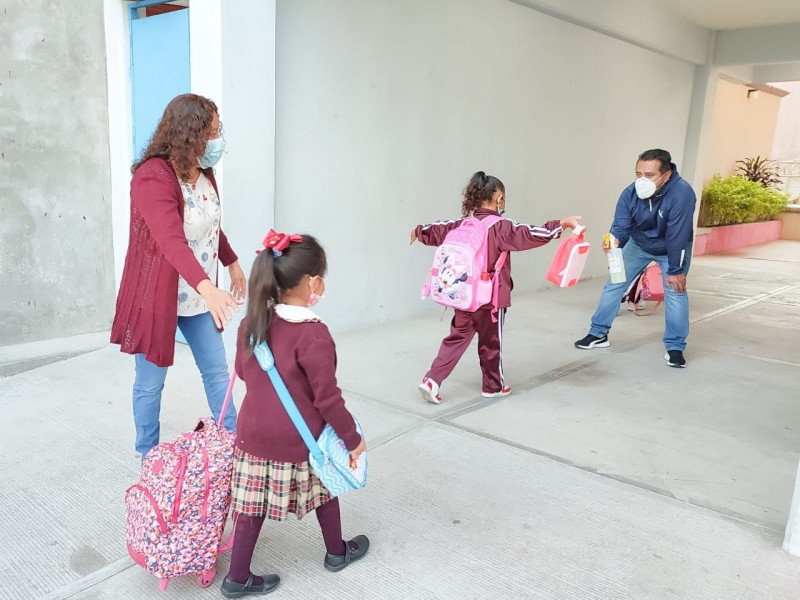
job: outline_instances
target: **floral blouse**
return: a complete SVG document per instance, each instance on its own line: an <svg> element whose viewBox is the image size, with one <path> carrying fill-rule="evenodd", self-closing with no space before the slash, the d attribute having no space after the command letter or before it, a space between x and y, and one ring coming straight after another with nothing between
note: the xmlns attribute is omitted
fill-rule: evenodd
<svg viewBox="0 0 800 600"><path fill-rule="evenodd" d="M184 230L187 241L197 260L207 274L213 284L217 279L219 238L221 213L220 201L210 181L201 173L197 182L193 184L180 180L185 204L184 211ZM185 281L183 277L179 277L178 296L178 316L194 316L208 311L205 302L200 294Z"/></svg>

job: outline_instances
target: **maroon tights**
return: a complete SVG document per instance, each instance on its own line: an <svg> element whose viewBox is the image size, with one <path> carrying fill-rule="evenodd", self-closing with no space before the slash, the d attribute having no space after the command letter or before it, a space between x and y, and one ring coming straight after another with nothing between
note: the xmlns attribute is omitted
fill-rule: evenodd
<svg viewBox="0 0 800 600"><path fill-rule="evenodd" d="M231 581L242 584L246 583L251 573L250 566L255 546L266 516L255 517L239 515L236 522L230 569L227 578ZM346 552L342 535L339 502L337 497L319 506L315 511L322 533L326 549L329 554L340 556ZM262 582L262 578L253 576L253 584L259 586Z"/></svg>

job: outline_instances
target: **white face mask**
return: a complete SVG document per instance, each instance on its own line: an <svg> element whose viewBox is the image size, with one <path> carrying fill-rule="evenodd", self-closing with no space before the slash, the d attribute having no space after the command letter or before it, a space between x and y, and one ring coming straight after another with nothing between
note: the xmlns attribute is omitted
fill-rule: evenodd
<svg viewBox="0 0 800 600"><path fill-rule="evenodd" d="M637 178L635 184L635 188L637 195L640 199L649 199L656 191L658 182L667 174L665 173L654 182L644 177Z"/></svg>

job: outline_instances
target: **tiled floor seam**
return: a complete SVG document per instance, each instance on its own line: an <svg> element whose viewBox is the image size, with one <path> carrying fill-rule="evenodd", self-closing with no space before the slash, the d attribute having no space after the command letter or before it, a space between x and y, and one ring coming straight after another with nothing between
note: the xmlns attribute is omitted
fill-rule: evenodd
<svg viewBox="0 0 800 600"><path fill-rule="evenodd" d="M39 600L67 600L113 577L135 565L134 561L127 556L112 562L99 570L70 583L39 598Z"/></svg>

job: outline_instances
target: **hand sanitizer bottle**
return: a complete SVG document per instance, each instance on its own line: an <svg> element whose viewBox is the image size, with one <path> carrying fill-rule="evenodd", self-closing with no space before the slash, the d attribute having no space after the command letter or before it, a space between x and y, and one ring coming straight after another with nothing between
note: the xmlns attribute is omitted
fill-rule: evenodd
<svg viewBox="0 0 800 600"><path fill-rule="evenodd" d="M622 252L622 249L617 246L618 243L616 239L611 233L606 233L604 241L604 245L611 248L607 254L608 266L611 283L623 283L627 281Z"/></svg>

